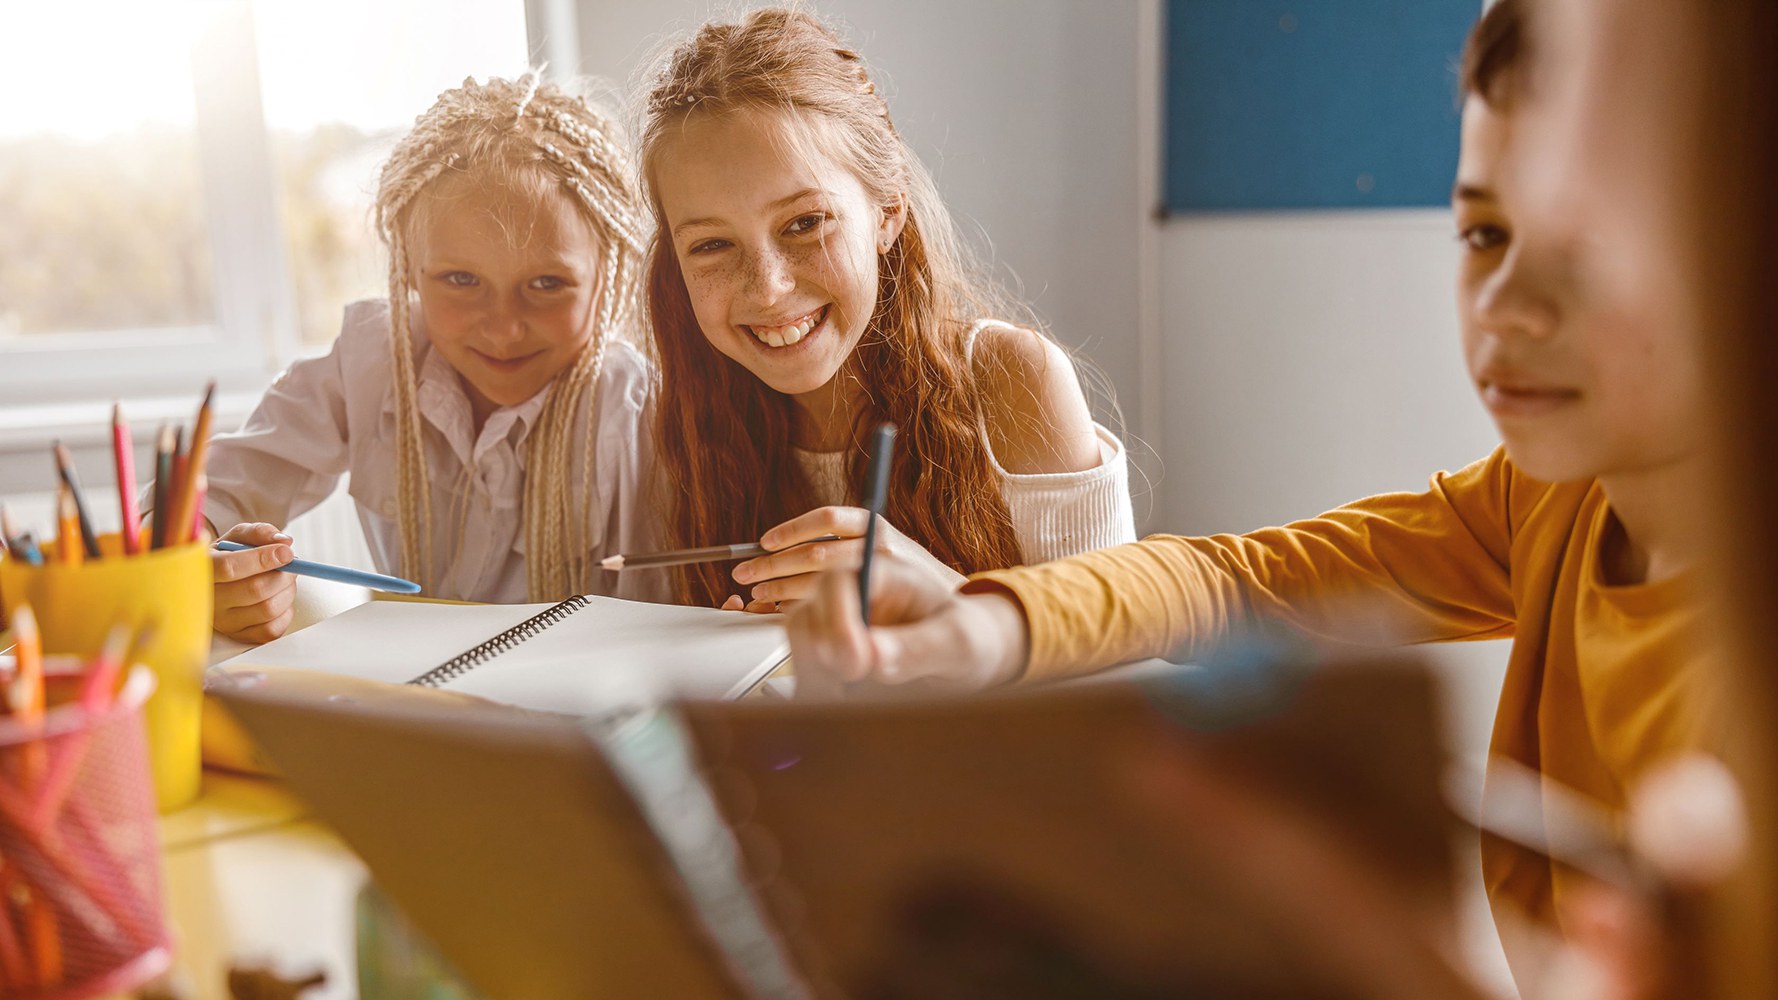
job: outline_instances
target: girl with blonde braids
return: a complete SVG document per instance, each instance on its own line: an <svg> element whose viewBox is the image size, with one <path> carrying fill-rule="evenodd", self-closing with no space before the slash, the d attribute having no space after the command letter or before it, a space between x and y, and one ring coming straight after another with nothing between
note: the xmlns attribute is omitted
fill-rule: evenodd
<svg viewBox="0 0 1778 1000"><path fill-rule="evenodd" d="M806 596L818 568L858 562L868 515L859 508L870 428L888 420L901 428L879 544L939 579L961 582L963 573L1049 559L1134 539L1125 454L1116 437L1094 424L1070 359L1029 316L972 271L929 176L898 134L861 58L809 13L768 7L732 23L708 23L667 55L649 91L642 140L644 182L657 221L648 272L648 303L662 373L657 438L668 491L669 544L702 545L758 539L774 553L735 565L692 566L677 581L681 600L739 607L746 586L757 611Z"/></svg>
<svg viewBox="0 0 1778 1000"><path fill-rule="evenodd" d="M533 74L447 90L396 146L380 176L375 219L389 253L389 299L348 305L342 331L327 356L297 362L275 382L240 432L219 437L211 450L205 517L227 537L261 547L216 556L215 628L244 641L265 641L283 632L290 620L294 578L274 570L292 558L292 541L279 527L328 496L345 473L378 568L419 580L430 596L490 602L548 601L583 592L652 599L666 596L665 584L642 575L602 574L598 556L654 545L656 517L640 502L651 453L650 367L639 350L640 278L648 229L626 146L610 119Z"/></svg>

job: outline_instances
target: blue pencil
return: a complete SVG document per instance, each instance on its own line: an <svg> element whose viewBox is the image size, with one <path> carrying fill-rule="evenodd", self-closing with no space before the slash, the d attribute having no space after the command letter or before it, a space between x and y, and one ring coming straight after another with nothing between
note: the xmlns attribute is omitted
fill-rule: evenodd
<svg viewBox="0 0 1778 1000"><path fill-rule="evenodd" d="M422 589L419 584L395 577L300 559L296 559L278 569L284 572L395 593L418 593ZM241 551L256 547L232 541L216 541L214 547L226 551Z"/></svg>

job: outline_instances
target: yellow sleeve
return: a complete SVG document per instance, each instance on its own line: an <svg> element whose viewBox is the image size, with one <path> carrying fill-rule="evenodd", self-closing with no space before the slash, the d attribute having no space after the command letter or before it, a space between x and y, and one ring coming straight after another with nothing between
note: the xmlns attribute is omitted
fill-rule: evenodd
<svg viewBox="0 0 1778 1000"><path fill-rule="evenodd" d="M1502 450L1458 472L1436 474L1425 492L1380 495L1335 509L1319 517L1248 534L1191 538L1162 535L1041 565L978 573L963 589L1005 591L1022 605L1030 628L1030 657L1025 677L1036 680L1076 674L1147 657L1193 658L1253 626L1277 622L1331 642L1373 645L1511 636L1515 616L1508 578L1513 516L1527 498L1513 495L1515 475Z"/></svg>

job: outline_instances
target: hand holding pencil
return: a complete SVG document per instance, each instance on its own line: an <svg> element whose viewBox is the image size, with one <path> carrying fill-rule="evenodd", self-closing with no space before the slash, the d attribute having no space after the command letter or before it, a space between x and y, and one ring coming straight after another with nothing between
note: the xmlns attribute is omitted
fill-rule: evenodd
<svg viewBox="0 0 1778 1000"><path fill-rule="evenodd" d="M213 550L211 556L214 584L213 626L217 632L241 642L262 643L281 636L290 626L296 592L295 576L279 570L294 559L290 536L268 523L237 524L223 534L222 539L254 547L239 551Z"/></svg>
<svg viewBox="0 0 1778 1000"><path fill-rule="evenodd" d="M783 611L814 594L820 572L837 569L861 570L868 574L867 546L873 555L891 558L951 590L963 582L964 576L939 560L881 516L866 507L824 506L771 528L760 538L764 552L737 565L732 573L736 583L751 586L751 600L744 605L739 595L730 598L722 607L760 612ZM880 509L888 483L888 457L894 432L891 425L883 425L872 448L884 461L874 462L870 482L866 484L867 502Z"/></svg>
<svg viewBox="0 0 1778 1000"><path fill-rule="evenodd" d="M789 606L812 595L819 572L834 569L858 569L863 561L866 532L872 518L863 507L835 506L818 508L767 530L762 540L764 552L737 565L732 574L737 584L751 587L749 610L771 612L775 605ZM884 519L878 518L873 548L877 555L894 558L953 588L963 583L964 577L943 563ZM738 596L724 606L731 610L741 606Z"/></svg>

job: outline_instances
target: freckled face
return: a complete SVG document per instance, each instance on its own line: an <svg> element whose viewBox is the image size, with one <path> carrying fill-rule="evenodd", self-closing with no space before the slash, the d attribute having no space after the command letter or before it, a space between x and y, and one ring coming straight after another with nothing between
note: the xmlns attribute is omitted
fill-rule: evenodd
<svg viewBox="0 0 1778 1000"><path fill-rule="evenodd" d="M655 158L653 179L664 218L701 332L715 349L747 368L775 391L791 395L813 394L829 385L866 330L877 302L879 254L899 234L904 213L875 203L855 174L821 151L818 132L796 131L777 113L746 111L728 115L695 117L662 144Z"/></svg>
<svg viewBox="0 0 1778 1000"><path fill-rule="evenodd" d="M539 197L513 191L470 189L445 187L431 198L417 219L414 248L420 306L431 342L462 379L478 416L531 399L576 360L590 336L602 245L582 213L564 196L550 192Z"/></svg>

